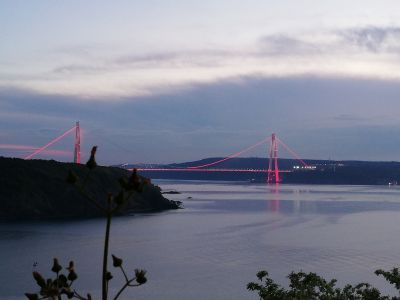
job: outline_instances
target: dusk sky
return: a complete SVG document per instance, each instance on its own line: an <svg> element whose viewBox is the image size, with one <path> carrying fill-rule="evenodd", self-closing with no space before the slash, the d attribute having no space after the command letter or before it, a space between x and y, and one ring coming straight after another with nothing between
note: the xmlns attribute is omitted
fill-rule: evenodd
<svg viewBox="0 0 400 300"><path fill-rule="evenodd" d="M400 4L399 0L387 1L349 0L319 1L312 0L250 1L223 0L217 1L142 1L124 0L108 1L0 0L0 156L23 157L73 126L78 119L83 130L82 151L84 160L92 145L99 145L98 161L103 164L180 162L231 154L260 141L274 132L302 157L319 159L400 160ZM72 134L37 158L72 161L73 138ZM267 150L266 146L258 148L247 156L266 157ZM282 148L281 156L290 157Z"/></svg>

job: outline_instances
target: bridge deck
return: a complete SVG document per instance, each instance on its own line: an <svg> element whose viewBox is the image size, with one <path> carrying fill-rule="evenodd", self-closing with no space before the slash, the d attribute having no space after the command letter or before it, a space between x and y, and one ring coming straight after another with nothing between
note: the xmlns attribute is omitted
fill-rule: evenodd
<svg viewBox="0 0 400 300"><path fill-rule="evenodd" d="M273 171L269 171L265 169L211 169L179 168L170 168L172 169L166 168L137 168L137 171L144 172L152 171L157 172L231 172L252 173L262 173L275 172ZM280 173L287 173L292 172L291 170L279 170ZM131 171L134 169L127 169Z"/></svg>

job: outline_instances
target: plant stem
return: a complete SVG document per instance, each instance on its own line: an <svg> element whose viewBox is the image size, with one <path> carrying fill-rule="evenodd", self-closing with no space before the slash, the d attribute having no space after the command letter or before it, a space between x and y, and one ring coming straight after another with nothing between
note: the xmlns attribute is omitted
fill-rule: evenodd
<svg viewBox="0 0 400 300"><path fill-rule="evenodd" d="M132 280L126 281L126 283L124 285L119 291L114 298L114 300L117 300L124 290L129 286L133 287L138 286L140 285L138 284L131 285L133 284L130 284L136 280L136 276L135 278L130 279Z"/></svg>
<svg viewBox="0 0 400 300"><path fill-rule="evenodd" d="M109 242L110 230L112 214L111 209L111 203L109 203L109 208L107 212L107 218L106 229L104 245L103 261L102 282L102 300L107 300L108 293L107 290L107 283L106 276L107 270L108 252Z"/></svg>
<svg viewBox="0 0 400 300"><path fill-rule="evenodd" d="M126 282L130 281L129 280L121 264L120 268L125 278Z"/></svg>

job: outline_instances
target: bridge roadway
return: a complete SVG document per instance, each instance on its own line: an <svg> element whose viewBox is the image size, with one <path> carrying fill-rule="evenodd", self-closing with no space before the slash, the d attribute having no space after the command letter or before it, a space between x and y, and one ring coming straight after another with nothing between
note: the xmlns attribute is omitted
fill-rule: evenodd
<svg viewBox="0 0 400 300"><path fill-rule="evenodd" d="M276 171L271 171L264 169L211 169L189 168L137 168L136 170L140 172L152 171L157 172L231 172L252 173L266 173L270 172L273 173ZM290 173L293 171L289 170L279 170L280 173ZM134 169L130 168L132 169L126 169L130 171Z"/></svg>

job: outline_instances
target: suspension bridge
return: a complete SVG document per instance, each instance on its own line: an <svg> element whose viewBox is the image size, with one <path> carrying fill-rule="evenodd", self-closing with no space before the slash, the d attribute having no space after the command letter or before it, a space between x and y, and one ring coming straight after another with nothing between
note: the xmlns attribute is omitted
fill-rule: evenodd
<svg viewBox="0 0 400 300"><path fill-rule="evenodd" d="M299 161L303 168L310 168L299 155L295 152L281 140L278 137L274 132L272 135L238 152L231 154L224 158L205 164L194 166L175 168L171 167L165 168L150 167L148 168L137 168L138 171L143 172L151 171L152 172L225 172L248 173L265 173L267 176L267 183L279 183L281 179L280 173L285 173L292 172L292 170L280 170L278 164L278 146L282 146L295 160ZM267 146L268 168L266 169L256 169L246 168L242 169L234 168L218 168L217 166L222 163L240 156L252 150L257 147L269 144L269 149ZM37 149L30 154L24 157L24 159L28 160L41 153L51 146L69 135L74 134L74 163L81 164L81 131L79 121L75 125L43 146Z"/></svg>

